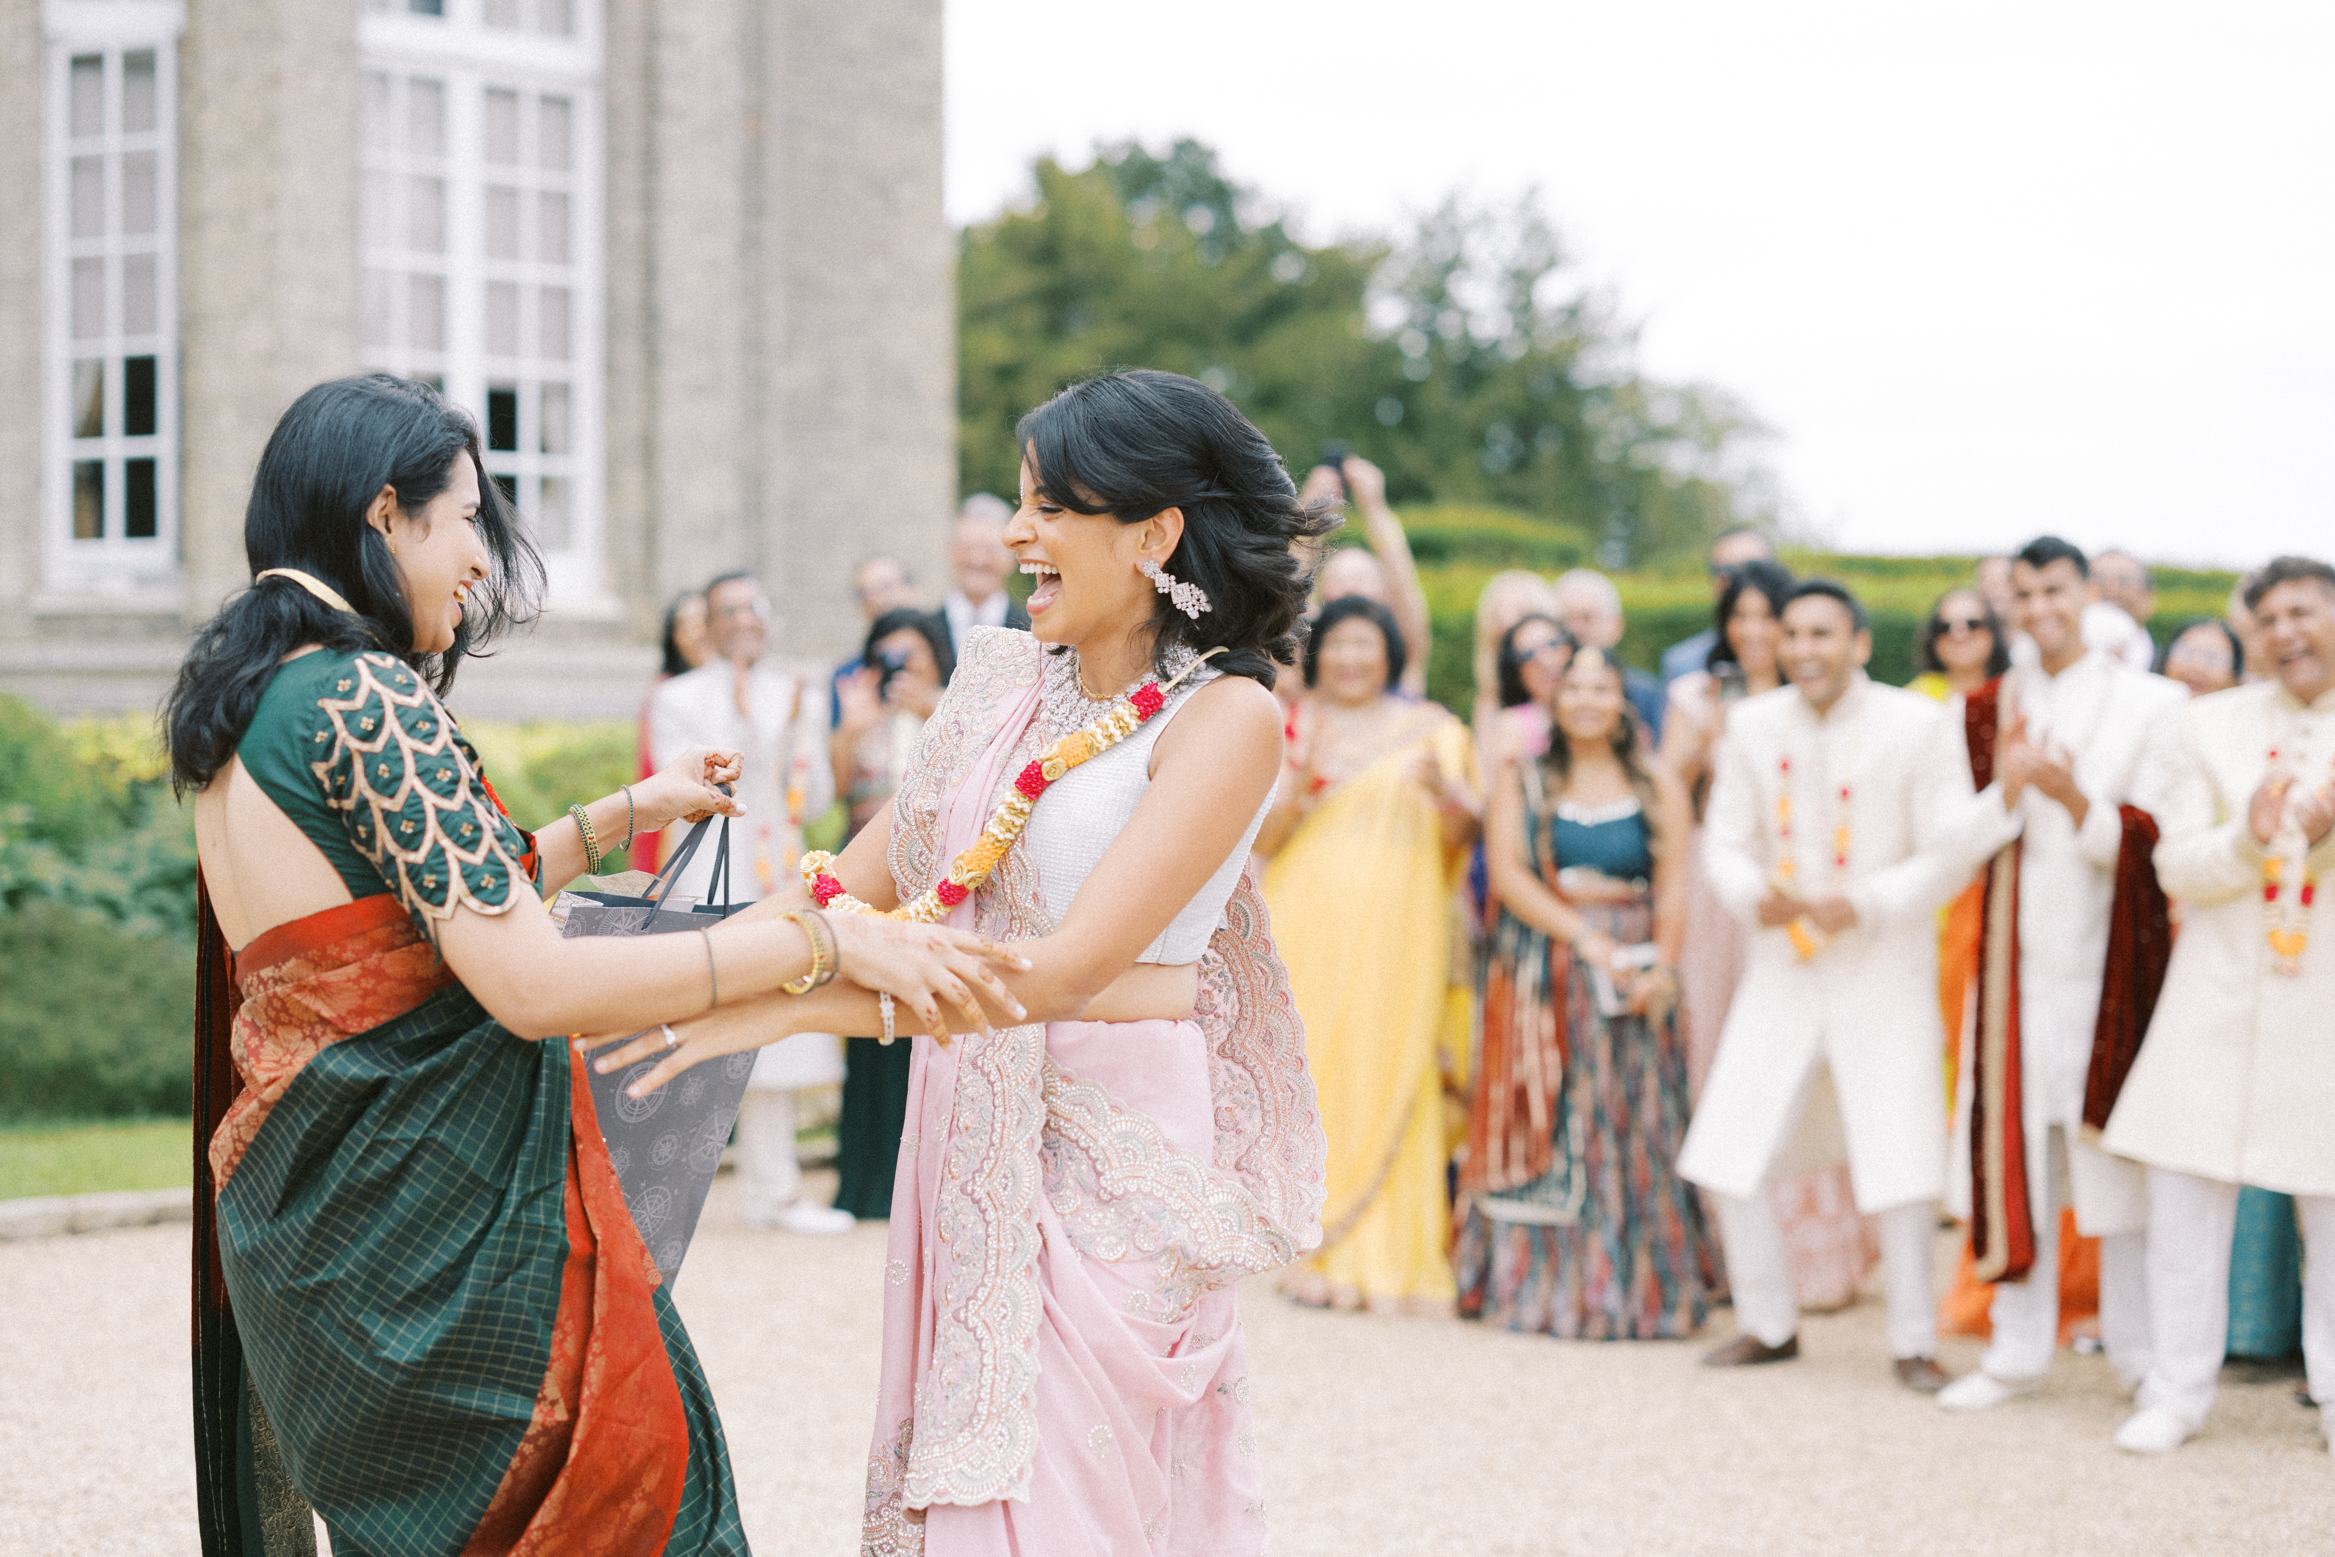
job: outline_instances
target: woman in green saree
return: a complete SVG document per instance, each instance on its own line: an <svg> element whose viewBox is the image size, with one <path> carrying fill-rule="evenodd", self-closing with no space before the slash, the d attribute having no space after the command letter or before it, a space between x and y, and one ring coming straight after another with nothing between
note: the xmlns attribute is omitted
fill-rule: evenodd
<svg viewBox="0 0 2335 1557"><path fill-rule="evenodd" d="M511 824L440 699L462 658L531 609L541 566L496 486L484 479L476 428L426 386L378 375L318 385L292 405L262 455L245 521L253 584L198 633L166 712L176 783L195 794L201 909L196 1086L195 1400L199 1514L206 1557L312 1552L314 1510L341 1555L742 1553L746 1550L717 1414L686 1334L626 1210L569 1043L533 1041L583 1031L646 1029L837 970L938 1023L940 1000L966 1004L1009 955L964 931L808 916L719 925L696 935L563 942L534 889L570 879L639 830L736 807L721 790L739 759L707 748L530 836Z"/></svg>

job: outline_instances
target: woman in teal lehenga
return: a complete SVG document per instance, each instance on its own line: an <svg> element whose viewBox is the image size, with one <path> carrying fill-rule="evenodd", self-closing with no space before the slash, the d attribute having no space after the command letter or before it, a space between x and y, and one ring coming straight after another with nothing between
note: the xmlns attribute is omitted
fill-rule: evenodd
<svg viewBox="0 0 2335 1557"><path fill-rule="evenodd" d="M746 1549L718 1418L687 1336L627 1213L571 1046L535 1040L581 1030L642 1029L707 1010L716 990L732 1000L835 968L924 1008L993 960L971 935L839 922L818 949L805 921L735 919L696 936L563 942L533 888L573 877L631 830L735 806L714 786L735 774L737 757L704 750L529 837L511 824L440 699L462 657L526 609L541 570L482 464L476 428L425 386L378 375L317 386L285 413L257 470L245 530L255 582L197 634L167 711L174 778L196 794L201 954L196 1056L195 1396L198 1514L205 1557L313 1552L313 1509L343 1557L455 1557L455 1553L730 1554Z"/></svg>

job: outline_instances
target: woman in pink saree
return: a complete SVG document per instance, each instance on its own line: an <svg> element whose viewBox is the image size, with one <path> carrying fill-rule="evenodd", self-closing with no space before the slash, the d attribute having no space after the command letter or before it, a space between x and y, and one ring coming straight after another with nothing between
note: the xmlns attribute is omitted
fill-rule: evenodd
<svg viewBox="0 0 2335 1557"><path fill-rule="evenodd" d="M837 859L808 858L811 891L748 913L875 911L976 930L1018 954L1018 965L902 1011L845 982L734 1008L625 1045L605 1068L668 1050L644 1090L701 1061L802 1030L878 1034L915 1022L915 1047L885 1276L885 1353L868 1476L863 1554L1000 1557L1258 1553L1266 1549L1262 1480L1248 1411L1249 1377L1233 1282L1300 1257L1319 1241L1325 1154L1299 1021L1245 862L1281 763L1273 662L1291 663L1312 545L1335 521L1302 505L1271 446L1222 396L1186 377L1136 369L1080 382L1023 419L1021 504L1004 537L1035 582L1029 631L976 629L892 806Z"/></svg>

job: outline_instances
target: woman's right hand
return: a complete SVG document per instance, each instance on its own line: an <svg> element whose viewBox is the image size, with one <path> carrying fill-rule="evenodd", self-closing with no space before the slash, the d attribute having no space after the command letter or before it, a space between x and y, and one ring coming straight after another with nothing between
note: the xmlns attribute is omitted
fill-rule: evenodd
<svg viewBox="0 0 2335 1557"><path fill-rule="evenodd" d="M1589 931L1576 939L1573 944L1576 955L1593 966L1604 968L1609 973L1615 972L1614 960L1620 949L1618 943L1611 937L1599 931Z"/></svg>
<svg viewBox="0 0 2335 1557"><path fill-rule="evenodd" d="M1028 1014L997 975L998 967L1027 972L1033 964L1009 947L962 929L887 919L872 915L830 912L824 916L836 935L840 974L871 992L889 994L906 1004L928 1031L946 1047L949 1032L940 1007L944 1000L973 1030L990 1031L989 1017L975 993L976 989L1018 1021Z"/></svg>

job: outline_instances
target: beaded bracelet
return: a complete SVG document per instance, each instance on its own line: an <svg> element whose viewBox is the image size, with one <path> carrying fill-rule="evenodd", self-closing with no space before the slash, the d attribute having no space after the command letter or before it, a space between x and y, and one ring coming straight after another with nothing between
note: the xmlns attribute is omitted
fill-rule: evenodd
<svg viewBox="0 0 2335 1557"><path fill-rule="evenodd" d="M583 805L578 804L568 807L568 815L575 821L584 847L586 858L586 874L600 875L602 860L592 823Z"/></svg>
<svg viewBox="0 0 2335 1557"><path fill-rule="evenodd" d="M633 794L628 784L620 786L627 802L627 832L623 843L618 846L620 850L630 848L637 836L637 816Z"/></svg>

